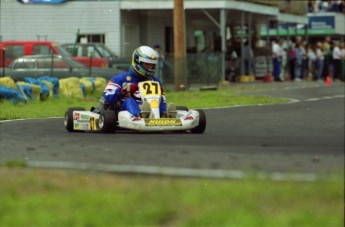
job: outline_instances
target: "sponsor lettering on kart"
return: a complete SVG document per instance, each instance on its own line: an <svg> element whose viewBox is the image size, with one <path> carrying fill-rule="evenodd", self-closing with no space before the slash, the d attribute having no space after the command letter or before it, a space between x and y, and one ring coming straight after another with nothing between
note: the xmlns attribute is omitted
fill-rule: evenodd
<svg viewBox="0 0 345 227"><path fill-rule="evenodd" d="M182 126L182 124L181 119L175 119L164 118L160 119L144 119L145 121L145 126Z"/></svg>

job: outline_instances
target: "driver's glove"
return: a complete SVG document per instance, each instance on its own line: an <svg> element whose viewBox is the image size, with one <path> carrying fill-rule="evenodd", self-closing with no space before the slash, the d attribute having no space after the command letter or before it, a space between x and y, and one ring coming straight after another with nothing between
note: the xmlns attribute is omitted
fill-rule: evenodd
<svg viewBox="0 0 345 227"><path fill-rule="evenodd" d="M138 85L133 83L128 83L127 85L120 90L121 95L125 96L129 94L133 94L134 92L138 90Z"/></svg>

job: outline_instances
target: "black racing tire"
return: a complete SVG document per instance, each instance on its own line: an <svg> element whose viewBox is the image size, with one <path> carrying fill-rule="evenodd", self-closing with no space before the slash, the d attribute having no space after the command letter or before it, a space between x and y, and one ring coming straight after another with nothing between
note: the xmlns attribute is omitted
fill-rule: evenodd
<svg viewBox="0 0 345 227"><path fill-rule="evenodd" d="M116 123L117 121L116 112L112 110L104 109L102 110L101 110L99 118L99 127L102 133L115 133L116 131Z"/></svg>
<svg viewBox="0 0 345 227"><path fill-rule="evenodd" d="M176 106L176 110L187 111L189 111L188 107L184 106Z"/></svg>
<svg viewBox="0 0 345 227"><path fill-rule="evenodd" d="M64 123L66 130L70 132L75 132L79 130L74 130L73 123L73 111L85 111L85 108L81 107L71 107L73 108L68 108L66 112L65 111Z"/></svg>
<svg viewBox="0 0 345 227"><path fill-rule="evenodd" d="M193 133L200 134L204 133L204 132L206 128L206 116L203 110L199 109L196 109L196 110L199 114L199 122L198 126L194 127L196 128L191 129L192 134Z"/></svg>

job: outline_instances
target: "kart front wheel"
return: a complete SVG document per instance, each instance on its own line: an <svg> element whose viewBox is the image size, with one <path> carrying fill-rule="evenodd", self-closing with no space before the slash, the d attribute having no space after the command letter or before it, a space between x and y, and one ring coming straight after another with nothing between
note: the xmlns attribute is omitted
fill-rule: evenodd
<svg viewBox="0 0 345 227"><path fill-rule="evenodd" d="M73 121L73 112L76 111L85 111L85 108L79 107L75 107L71 108L68 108L66 112L65 113L64 121L64 125L67 130L67 131L71 132L75 132L78 130L74 130Z"/></svg>
<svg viewBox="0 0 345 227"><path fill-rule="evenodd" d="M199 122L198 126L194 127L196 128L191 129L191 132L194 133L200 134L204 132L206 128L206 116L203 110L199 109L195 110L199 113Z"/></svg>
<svg viewBox="0 0 345 227"><path fill-rule="evenodd" d="M103 110L102 109L99 118L99 127L102 133L114 133L116 130L116 115L115 111L106 109Z"/></svg>
<svg viewBox="0 0 345 227"><path fill-rule="evenodd" d="M188 107L184 106L176 106L176 110L187 111L189 111Z"/></svg>

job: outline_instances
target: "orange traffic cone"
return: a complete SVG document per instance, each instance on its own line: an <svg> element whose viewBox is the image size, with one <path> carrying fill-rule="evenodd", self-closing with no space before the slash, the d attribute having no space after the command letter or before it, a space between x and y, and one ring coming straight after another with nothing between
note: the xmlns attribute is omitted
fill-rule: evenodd
<svg viewBox="0 0 345 227"><path fill-rule="evenodd" d="M331 84L331 77L329 76L326 77L326 83L325 81L326 86L330 86Z"/></svg>
<svg viewBox="0 0 345 227"><path fill-rule="evenodd" d="M267 73L264 78L264 82L272 82L273 80L273 78L271 74L269 73Z"/></svg>

